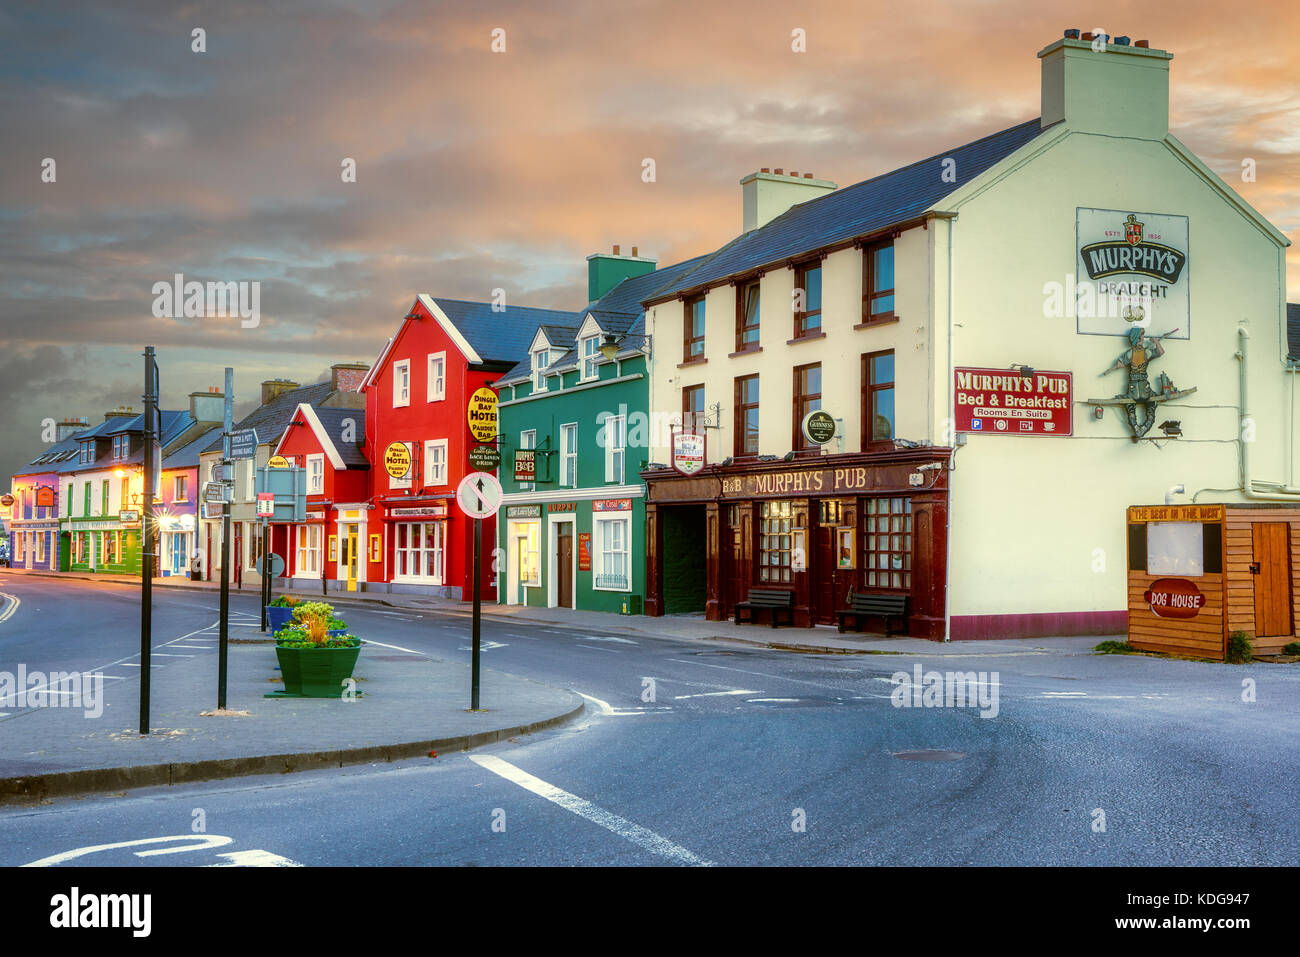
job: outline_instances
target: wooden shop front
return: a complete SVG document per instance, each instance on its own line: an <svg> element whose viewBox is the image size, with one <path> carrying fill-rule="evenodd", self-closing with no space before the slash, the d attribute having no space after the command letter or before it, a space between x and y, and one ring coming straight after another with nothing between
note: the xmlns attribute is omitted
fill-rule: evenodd
<svg viewBox="0 0 1300 957"><path fill-rule="evenodd" d="M1296 595L1300 588L1300 510L1289 503L1140 506L1128 508L1128 643L1142 650L1225 660L1230 635L1240 630L1250 637L1257 654L1279 654L1283 646L1296 640Z"/></svg>
<svg viewBox="0 0 1300 957"><path fill-rule="evenodd" d="M688 477L670 469L646 470L647 615L703 611L709 621L727 620L752 587L791 590L796 625L833 624L850 591L907 595L909 636L943 639L947 520L947 449L929 449L761 460L708 467ZM867 627L883 631L883 621Z"/></svg>

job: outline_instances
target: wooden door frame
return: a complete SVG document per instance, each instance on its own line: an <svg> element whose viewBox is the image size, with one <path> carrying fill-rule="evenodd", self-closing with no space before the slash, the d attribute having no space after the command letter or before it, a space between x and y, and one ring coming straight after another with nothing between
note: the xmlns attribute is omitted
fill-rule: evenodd
<svg viewBox="0 0 1300 957"><path fill-rule="evenodd" d="M1284 521L1276 522L1256 521L1250 524L1252 536L1252 564L1259 562L1261 566L1260 573L1251 575L1252 585L1253 610L1255 617L1255 637L1264 639L1294 636L1295 623L1294 618L1294 588L1292 578L1292 547L1290 522ZM1260 604L1259 583L1265 572L1261 557L1255 552L1258 545L1257 530L1263 526L1279 526L1284 532L1279 556L1285 585L1285 620L1282 631L1272 634L1264 634L1259 618Z"/></svg>
<svg viewBox="0 0 1300 957"><path fill-rule="evenodd" d="M559 543L557 526L568 523L572 525L571 535L576 541L577 511L551 514L547 516L547 558L550 571L548 586L548 607L559 607L558 602ZM576 542L571 551L571 579L573 590L573 607L576 611L577 551Z"/></svg>

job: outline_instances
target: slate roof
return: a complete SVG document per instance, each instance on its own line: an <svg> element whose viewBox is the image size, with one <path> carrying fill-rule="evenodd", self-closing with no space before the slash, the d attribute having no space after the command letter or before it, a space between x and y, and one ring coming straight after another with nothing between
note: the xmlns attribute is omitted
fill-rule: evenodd
<svg viewBox="0 0 1300 957"><path fill-rule="evenodd" d="M216 436L219 440L221 432L221 426L215 425L185 445L166 455L163 460L162 465L164 469L193 468L199 466L199 456Z"/></svg>
<svg viewBox="0 0 1300 957"><path fill-rule="evenodd" d="M1300 360L1300 304L1292 303L1287 303L1286 311L1287 327L1288 354L1290 358Z"/></svg>
<svg viewBox="0 0 1300 957"><path fill-rule="evenodd" d="M282 393L269 403L259 406L234 425L234 430L256 429L259 444L277 443L291 421L299 403L308 403L314 407L328 398L332 391L330 382L322 382L299 387ZM219 431L214 440L201 450L202 454L222 451L222 439ZM364 418L364 411L356 410L359 417Z"/></svg>
<svg viewBox="0 0 1300 957"><path fill-rule="evenodd" d="M368 469L371 465L362 452L364 438L365 410L323 407L313 409L330 439L335 446L346 467L350 469ZM342 437L345 427L345 420L351 419L355 433L352 442L345 442Z"/></svg>
<svg viewBox="0 0 1300 957"><path fill-rule="evenodd" d="M499 361L516 362L526 354L538 327L547 324L567 325L573 316L572 312L519 306L507 306L502 312L494 312L491 303L474 302L429 296L456 327L484 362Z"/></svg>
<svg viewBox="0 0 1300 957"><path fill-rule="evenodd" d="M51 471L70 473L93 470L118 465L143 463L143 448L137 448L128 458L113 460L110 447L90 463L80 464L79 455L70 457ZM80 433L75 437L77 442L92 437L101 438L124 433L137 433L142 431L144 426L144 414L140 413L129 417L112 417L93 429ZM160 410L160 442L164 449L194 423L187 410Z"/></svg>
<svg viewBox="0 0 1300 957"><path fill-rule="evenodd" d="M640 299L644 303L762 267L780 264L794 257L831 244L869 234L913 219L1039 135L1043 129L1037 118L859 183L832 192L793 207L770 222L739 237L705 258L695 268L684 271L679 277ZM946 182L942 174L950 167L955 174L955 182ZM955 165L944 165L949 158Z"/></svg>
<svg viewBox="0 0 1300 957"><path fill-rule="evenodd" d="M53 466L78 454L80 441L85 433L79 432L49 446L35 457L28 465L33 466L50 465L50 468L31 470L53 472L58 470ZM27 472L20 472L15 475L31 474Z"/></svg>

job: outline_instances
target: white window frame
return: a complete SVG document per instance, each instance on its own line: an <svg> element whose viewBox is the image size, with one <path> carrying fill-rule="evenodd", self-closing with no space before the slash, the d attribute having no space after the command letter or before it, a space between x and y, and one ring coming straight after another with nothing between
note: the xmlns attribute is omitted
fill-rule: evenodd
<svg viewBox="0 0 1300 957"><path fill-rule="evenodd" d="M296 577L319 577L323 558L323 526L312 524L297 526L297 554Z"/></svg>
<svg viewBox="0 0 1300 957"><path fill-rule="evenodd" d="M405 359L393 363L393 400L392 404L394 408L410 406L410 359Z"/></svg>
<svg viewBox="0 0 1300 957"><path fill-rule="evenodd" d="M256 564L262 545L261 524L257 522L246 522L244 539L247 562L246 567L248 571L256 573Z"/></svg>
<svg viewBox="0 0 1300 957"><path fill-rule="evenodd" d="M306 494L324 494L324 453L310 454L306 456L307 487Z"/></svg>
<svg viewBox="0 0 1300 957"><path fill-rule="evenodd" d="M448 439L426 440L424 444L424 486L444 486L448 484ZM434 452L441 452L440 456L435 456ZM435 464L439 465L438 470L434 469Z"/></svg>
<svg viewBox="0 0 1300 957"><path fill-rule="evenodd" d="M604 426L605 483L624 484L626 456L626 415L611 415L606 418Z"/></svg>
<svg viewBox="0 0 1300 957"><path fill-rule="evenodd" d="M631 526L631 512L620 512L609 515L595 514L593 522L593 590L621 592L631 591L631 550L630 546ZM600 578L611 574L605 569L609 555L619 555L623 556L624 577L622 586L600 585L596 584ZM623 533L622 548L610 551L605 550L605 526L623 525Z"/></svg>
<svg viewBox="0 0 1300 957"><path fill-rule="evenodd" d="M399 479L389 475L389 489L409 489L412 485L412 470L409 470L406 477ZM414 444L411 442L403 442L412 458L412 462L414 462Z"/></svg>
<svg viewBox="0 0 1300 957"><path fill-rule="evenodd" d="M173 490L173 503L188 503L188 475L177 475L173 477L174 481Z"/></svg>
<svg viewBox="0 0 1300 957"><path fill-rule="evenodd" d="M561 437L560 446L560 487L571 488L577 488L576 474L577 458L577 439L578 423L562 423L560 430ZM572 443L568 440L572 433Z"/></svg>
<svg viewBox="0 0 1300 957"><path fill-rule="evenodd" d="M428 354L428 365L427 370L428 374L426 394L428 402L445 400L446 388L446 351ZM439 369L435 376L435 364Z"/></svg>
<svg viewBox="0 0 1300 957"><path fill-rule="evenodd" d="M520 450L528 449L536 450L537 440L537 429L520 431ZM520 482L518 485L520 491L534 491L537 483L533 482ZM534 458L534 467L536 470L536 455Z"/></svg>
<svg viewBox="0 0 1300 957"><path fill-rule="evenodd" d="M547 381L546 370L549 366L551 361L551 351L547 349L539 349L530 353L533 393L547 391Z"/></svg>
<svg viewBox="0 0 1300 957"><path fill-rule="evenodd" d="M599 347L599 335L584 337L580 343L581 381L589 381L598 378L599 374L598 365L602 357ZM592 346L589 354L588 345Z"/></svg>
<svg viewBox="0 0 1300 957"><path fill-rule="evenodd" d="M249 458L248 463L246 493L245 502L252 502L256 500L256 458Z"/></svg>
<svg viewBox="0 0 1300 957"><path fill-rule="evenodd" d="M447 537L446 522L442 520L396 523L392 531L394 546L393 580L399 582L409 582L439 584L445 584ZM434 535L435 543L432 547L425 547L426 528L435 527ZM432 555L435 574L425 575L426 555ZM412 566L420 570L415 573L410 572ZM413 544L413 532L417 544Z"/></svg>

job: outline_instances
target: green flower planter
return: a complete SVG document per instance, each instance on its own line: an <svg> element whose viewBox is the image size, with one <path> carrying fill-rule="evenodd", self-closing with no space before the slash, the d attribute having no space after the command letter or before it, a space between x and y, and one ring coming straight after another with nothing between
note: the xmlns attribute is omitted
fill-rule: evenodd
<svg viewBox="0 0 1300 957"><path fill-rule="evenodd" d="M284 693L306 697L340 698L344 692L344 682L351 676L360 652L360 647L339 648L303 649L276 646L276 653L284 683Z"/></svg>

